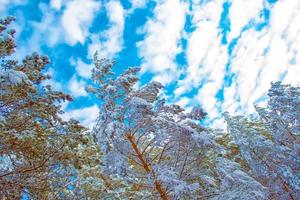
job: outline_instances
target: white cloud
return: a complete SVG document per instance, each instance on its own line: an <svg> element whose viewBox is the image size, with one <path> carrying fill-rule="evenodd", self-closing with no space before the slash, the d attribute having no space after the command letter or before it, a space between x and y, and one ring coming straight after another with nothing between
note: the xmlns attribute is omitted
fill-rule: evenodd
<svg viewBox="0 0 300 200"><path fill-rule="evenodd" d="M213 82L208 82L204 84L204 85L198 92L198 93L195 98L198 102L200 102L206 112L207 112L210 119L215 119L213 118L219 117L220 114L218 109L218 103L215 97L217 90L218 92L218 87L219 85Z"/></svg>
<svg viewBox="0 0 300 200"><path fill-rule="evenodd" d="M122 50L123 44L123 33L124 29L125 13L124 9L119 1L109 1L106 5L107 16L109 21L109 29L107 30L99 36L98 34L94 34L91 38L93 43L89 45L89 57L93 56L96 50L98 52L100 56L100 57L113 58L115 54L116 54Z"/></svg>
<svg viewBox="0 0 300 200"><path fill-rule="evenodd" d="M50 85L51 86L53 90L58 91L63 91L63 87L62 83L59 82L54 79L56 73L53 68L48 68L48 70L44 72L46 73L44 74L50 75L51 79L44 80L42 83L43 86L48 85Z"/></svg>
<svg viewBox="0 0 300 200"><path fill-rule="evenodd" d="M230 113L236 113L238 108L238 101L237 97L238 97L236 93L237 93L236 86L236 82L234 82L230 85L232 86L226 87L224 89L224 98L225 100L222 105L222 110L226 111Z"/></svg>
<svg viewBox="0 0 300 200"><path fill-rule="evenodd" d="M89 34L88 30L95 16L95 12L100 8L100 3L92 0L88 0L84 1L80 0L69 0L61 2L67 7L62 12L58 13L51 8L61 9L62 4L59 3L59 1L51 1L50 5L43 3L38 3L40 11L43 15L40 21L30 21L25 18L25 16L19 14L16 21L17 27L17 37L19 36L18 33L20 33L28 26L33 30L28 40L21 40L22 44L17 46L17 57L20 61L26 54L36 51L37 52L42 52L41 46L46 45L52 47L60 43L67 43L73 45L79 42L83 43L85 39Z"/></svg>
<svg viewBox="0 0 300 200"><path fill-rule="evenodd" d="M100 3L99 1L91 0L75 0L67 3L62 18L62 25L66 33L66 38L65 38L69 43L69 44L73 45L79 42L83 44L85 42L85 38L89 35L89 29L92 23L96 13L100 8Z"/></svg>
<svg viewBox="0 0 300 200"><path fill-rule="evenodd" d="M259 0L240 1L233 0L229 12L231 29L227 36L229 42L234 38L240 36L230 57L227 51L228 45L221 45L221 39L222 35L219 25L223 1L214 0L202 2L194 0L191 7L184 0L164 0L156 2L153 15L141 29L140 33L145 34L145 38L137 44L138 52L142 62L142 72L150 72L154 74L154 79L166 84L176 80L181 75L186 75L178 83L175 92L175 102L183 106L190 105L196 101L202 105L209 114L210 118L215 120L216 126L221 126L223 122L219 112L228 111L232 113L254 112L253 102L264 104L265 98L260 98L265 95L272 81L283 80L283 82L299 86L300 82L299 76L300 72L300 0L282 0L270 5L267 1ZM126 11L118 0L107 1L103 6L106 10L109 23L108 29L98 34L89 35L89 29L100 6L101 1L91 0L51 0L50 7L40 6L43 16L41 22L31 23L33 30L32 36L23 52L27 53L28 49L39 50L41 44L46 44L51 47L60 42L67 42L72 45L78 42L84 43L87 36L93 41L88 48L90 58L97 49L102 57L112 58L123 49L123 35L126 17L133 9L144 7L148 1L130 0L131 8ZM87 96L83 88L85 83L81 78L90 78L90 70L92 66L85 63L80 59L76 59L72 63L75 67L77 73L68 84L70 91L77 96ZM250 26L264 19L260 15L263 8L270 9L270 24L259 31ZM179 67L175 60L176 56L182 52L186 54L187 67L183 69ZM192 22L193 32L185 33L184 28L187 13L192 15ZM233 83L229 85L223 83L226 73L233 75ZM224 85L224 99L221 103L216 97L217 93ZM19 0L0 0L0 12L2 4L7 6L10 2L18 3L24 3ZM184 95L192 90L198 90L190 100ZM181 39L187 39L187 48L182 50ZM54 81L50 83L59 89L62 85ZM230 61L229 71L225 72L226 64ZM249 29L241 31L243 27L248 24Z"/></svg>
<svg viewBox="0 0 300 200"><path fill-rule="evenodd" d="M50 6L55 9L58 10L60 10L62 6L62 2L63 4L62 0L51 0L50 2Z"/></svg>
<svg viewBox="0 0 300 200"><path fill-rule="evenodd" d="M42 44L46 44L51 47L55 46L57 43L62 42L63 31L60 24L56 23L59 22L59 16L55 16L57 15L45 4L41 4L39 5L40 9L44 14L40 22L35 22L35 21L31 23L32 25L33 30L34 30L28 45L30 45L32 51L40 51L40 46L42 46Z"/></svg>
<svg viewBox="0 0 300 200"><path fill-rule="evenodd" d="M299 64L297 65L292 65L288 68L287 73L284 79L283 78L283 83L286 84L291 84L295 86L300 86L300 77L299 79L300 69ZM298 58L297 58L299 62L300 58L299 53L298 54Z"/></svg>
<svg viewBox="0 0 300 200"><path fill-rule="evenodd" d="M75 119L81 122L81 124L91 129L93 126L96 119L98 115L99 109L97 105L95 105L78 109L69 109L67 108L70 103L71 102L65 101L58 104L62 106L61 108L64 112L61 116L64 120L68 120L71 118ZM74 75L68 84L68 88L72 94L71 95L76 97L81 96L86 96L87 94L84 90L84 85L85 85L83 81L78 81L76 77ZM63 91L63 84L53 79L52 79L41 82L44 85L51 85L53 89L54 90L59 91ZM50 68L44 73L54 77L56 72L51 68Z"/></svg>
<svg viewBox="0 0 300 200"><path fill-rule="evenodd" d="M178 87L175 91L175 96L180 96L194 88L197 88L203 84L194 98L198 102L199 102L208 113L211 119L219 117L219 103L215 97L218 91L221 89L225 73L225 68L228 56L226 47L221 45L221 37L218 33L218 26L222 6L222 2L218 1L214 2L210 2L206 4L194 5L191 15L193 16L192 22L196 29L191 33L189 33L188 39L188 46L186 50L187 63L188 63L186 70L185 78L178 83Z"/></svg>
<svg viewBox="0 0 300 200"><path fill-rule="evenodd" d="M231 2L232 4L230 8L229 16L231 24L231 30L228 36L229 40L230 40L238 36L245 25L248 24L249 20L256 18L263 7L263 0L248 0L244 1L238 0L232 0Z"/></svg>
<svg viewBox="0 0 300 200"><path fill-rule="evenodd" d="M141 8L145 6L147 2L147 0L130 0L131 6L134 8Z"/></svg>
<svg viewBox="0 0 300 200"><path fill-rule="evenodd" d="M91 129L93 128L94 124L99 113L99 109L97 105L93 105L93 106L86 107L78 109L68 110L66 112L61 115L64 120L68 120L72 118L77 120L81 122L81 124Z"/></svg>
<svg viewBox="0 0 300 200"><path fill-rule="evenodd" d="M270 83L273 81L281 80L285 73L286 75L283 80L284 83L290 83L294 85L300 85L299 77L296 76L299 74L299 52L300 46L298 41L300 41L300 28L299 24L300 10L300 2L291 0L292 1L278 1L271 9L271 13L270 26L259 32L252 29L245 31L242 35L233 53L234 55L231 66L231 72L235 74L236 78L235 86L232 86L225 88L226 93L223 105L223 108L227 108L232 112L255 112L253 103L261 99L266 95L267 91L270 87ZM234 98L227 93L234 93ZM285 11L289 9L289 13Z"/></svg>
<svg viewBox="0 0 300 200"><path fill-rule="evenodd" d="M254 103L265 104L266 99L265 96L269 88L272 81L283 80L284 83L289 83L300 86L299 76L300 72L299 64L300 56L299 52L300 46L300 1L294 0L285 0L279 1L271 6L261 1L251 1L246 2L242 1L233 1L229 13L229 17L231 21L231 31L228 36L229 42L234 38L240 36L234 49L231 56L228 55L228 45L221 45L221 35L219 27L220 16L222 12L222 1L211 1L203 4L194 2L190 13L192 16L192 23L195 28L193 32L187 34L188 45L185 51L188 65L185 71L185 78L179 81L175 93L177 101L184 105L188 102L183 96L194 89L198 89L198 93L189 102L195 101L200 103L208 113L214 125L223 127L224 123L221 116L221 112L228 111L232 114L237 114L250 113L255 111L253 105ZM263 20L260 15L264 6L270 10L270 24L259 31L250 26ZM224 86L224 79L226 74L233 75L232 84ZM223 92L224 100L221 101L216 97L217 93L223 87ZM226 65L230 61L229 71L225 73ZM241 31L247 23L249 29ZM250 20L252 24L248 24Z"/></svg>
<svg viewBox="0 0 300 200"><path fill-rule="evenodd" d="M91 78L91 72L94 66L92 65L94 64L86 64L86 63L82 61L82 59L78 58L80 59L74 60L73 57L70 61L71 65L75 66L75 68L77 75L78 75L83 78L87 79Z"/></svg>
<svg viewBox="0 0 300 200"><path fill-rule="evenodd" d="M186 92L189 92L191 89L199 87L200 83L207 79L206 81L208 81L209 76L220 76L219 79L223 79L223 74L224 62L226 62L227 57L225 48L221 47L220 41L220 37L218 34L218 24L220 17L221 3L211 2L205 5L195 5L191 13L189 13L193 16L192 23L196 28L191 34L190 32L187 39L188 45L185 54L186 52L187 61L188 65L186 69L186 76L184 80L179 81L178 87L175 91L175 95L179 96ZM211 73L215 70L215 74ZM216 13L220 13L217 16Z"/></svg>
<svg viewBox="0 0 300 200"><path fill-rule="evenodd" d="M154 10L154 17L151 19L149 19L143 28L143 32L145 33L145 39L137 44L139 54L143 61L142 66L142 72L150 71L156 75L154 79L164 83L169 83L179 76L178 67L175 62L175 58L182 50L180 43L180 38L181 40L185 22L185 18L187 10L187 4L179 0L165 0L157 4Z"/></svg>
<svg viewBox="0 0 300 200"><path fill-rule="evenodd" d="M131 7L129 11L127 12L131 13L136 9L140 8L144 8L146 5L148 1L149 0L129 0L130 4L131 2Z"/></svg>
<svg viewBox="0 0 300 200"><path fill-rule="evenodd" d="M68 88L71 93L71 95L75 97L86 96L88 95L85 89L86 83L84 81L80 80L77 79L76 75L74 75L70 80L68 84Z"/></svg>
<svg viewBox="0 0 300 200"><path fill-rule="evenodd" d="M190 102L190 98L186 97L182 97L175 103L178 105L182 107L183 108L185 108Z"/></svg>
<svg viewBox="0 0 300 200"><path fill-rule="evenodd" d="M50 85L53 90L58 91L63 91L63 87L62 83L57 81L53 79L49 79L51 80L47 80L43 81L43 85Z"/></svg>

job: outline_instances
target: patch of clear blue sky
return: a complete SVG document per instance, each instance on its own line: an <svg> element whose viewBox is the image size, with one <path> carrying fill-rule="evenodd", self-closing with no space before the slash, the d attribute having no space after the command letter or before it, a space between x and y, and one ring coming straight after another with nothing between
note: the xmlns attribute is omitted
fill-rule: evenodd
<svg viewBox="0 0 300 200"><path fill-rule="evenodd" d="M275 3L279 0L266 0L271 4Z"/></svg>
<svg viewBox="0 0 300 200"><path fill-rule="evenodd" d="M256 24L255 29L256 31L260 31L269 24L270 14L270 10L266 8L264 8L260 13L260 18L263 18L262 22Z"/></svg>
<svg viewBox="0 0 300 200"><path fill-rule="evenodd" d="M223 10L221 14L221 18L220 21L219 26L221 30L222 37L221 41L223 45L227 44L227 35L230 31L231 24L230 22L229 15L229 11L232 3L229 1L225 1L223 4Z"/></svg>

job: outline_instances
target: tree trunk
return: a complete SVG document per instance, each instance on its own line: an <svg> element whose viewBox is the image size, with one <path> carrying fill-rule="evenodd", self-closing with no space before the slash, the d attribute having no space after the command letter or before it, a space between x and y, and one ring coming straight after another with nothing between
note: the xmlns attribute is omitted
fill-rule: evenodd
<svg viewBox="0 0 300 200"><path fill-rule="evenodd" d="M127 134L126 137L129 141L132 147L137 155L137 156L143 167L145 171L149 174L153 173L152 169L151 168L151 164L147 162L143 155L138 147L138 145L136 141L135 137L130 134ZM154 174L155 182L154 180L155 186L155 187L160 196L163 200L167 200L169 199L167 194L160 181L156 180L155 176Z"/></svg>

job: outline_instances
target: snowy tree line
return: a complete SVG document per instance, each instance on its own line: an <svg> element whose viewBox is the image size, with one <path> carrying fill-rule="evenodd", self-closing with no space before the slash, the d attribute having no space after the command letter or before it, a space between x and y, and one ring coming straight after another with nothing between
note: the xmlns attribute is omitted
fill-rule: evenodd
<svg viewBox="0 0 300 200"><path fill-rule="evenodd" d="M227 131L213 129L200 124L207 114L200 106L196 106L189 113L177 105L166 103L161 94L163 87L159 82L151 82L140 88L134 87L139 80L137 74L140 68L129 68L117 77L113 72L114 62L107 59L100 58L95 54L92 75L92 84L85 89L91 94L99 98L100 111L93 130L88 130L75 120L63 121L60 116L62 112L59 102L72 100L71 96L58 91L53 91L50 85L44 86L43 81L52 78L44 73L45 66L50 62L47 56L43 56L35 53L28 56L20 63L12 59L15 48L14 31L7 27L15 18L7 17L0 20L0 57L1 61L0 78L0 199L160 199L212 199L216 200L239 199L300 199L300 88L287 85L283 85L279 82L273 83L268 93L269 98L268 105L263 108L256 106L257 116L229 116L225 111L224 116L228 127Z"/></svg>

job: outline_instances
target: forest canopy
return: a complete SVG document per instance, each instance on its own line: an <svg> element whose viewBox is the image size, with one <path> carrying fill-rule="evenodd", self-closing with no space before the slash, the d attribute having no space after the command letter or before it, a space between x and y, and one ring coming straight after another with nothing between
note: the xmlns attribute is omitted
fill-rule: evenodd
<svg viewBox="0 0 300 200"><path fill-rule="evenodd" d="M91 83L85 90L98 98L100 110L94 127L91 131L73 119L66 121L61 118L62 110L60 103L64 101L72 101L73 97L60 91L53 90L51 86L42 84L51 77L44 72L50 61L48 57L37 53L26 56L21 63L14 59L15 46L14 31L8 27L15 20L12 16L0 19L0 56L1 62L0 77L0 199L175 199L210 199L219 200L242 199L300 199L300 88L274 82L268 92L268 103L266 107L256 107L257 116L231 116L224 111L224 118L227 124L227 131L204 126L201 122L208 114L198 105L189 111L177 105L168 103L161 94L164 85L158 82L150 82L141 87L137 87L139 68L132 67L125 70L119 75L114 74L114 61L95 55Z"/></svg>

